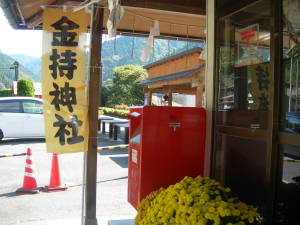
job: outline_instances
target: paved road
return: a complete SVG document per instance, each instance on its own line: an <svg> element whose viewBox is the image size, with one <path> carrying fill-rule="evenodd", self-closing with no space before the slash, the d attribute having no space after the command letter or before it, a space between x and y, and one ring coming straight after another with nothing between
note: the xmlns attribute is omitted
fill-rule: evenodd
<svg viewBox="0 0 300 225"><path fill-rule="evenodd" d="M16 224L25 225L38 224L43 225L45 220L67 219L80 218L81 214L82 196L83 152L70 154L59 155L60 169L63 182L69 186L68 190L63 192L43 193L35 195L23 195L17 196L14 191L22 186L25 166L25 156L21 156L5 158L0 158L0 225L5 225ZM127 149L123 150L108 150L98 153L97 218L134 218L136 212L133 208L127 201ZM0 154L12 154L25 152L29 146L32 151L32 159L38 186L44 186L49 184L52 154L46 152L45 144L43 139L28 139L16 140L12 139L3 141L0 145ZM119 144L123 142L111 142L102 136L98 145L103 146L113 144Z"/></svg>

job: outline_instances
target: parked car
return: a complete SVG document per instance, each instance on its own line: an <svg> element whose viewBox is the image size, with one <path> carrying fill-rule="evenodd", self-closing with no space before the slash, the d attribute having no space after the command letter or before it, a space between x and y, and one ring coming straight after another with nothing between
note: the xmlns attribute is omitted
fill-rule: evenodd
<svg viewBox="0 0 300 225"><path fill-rule="evenodd" d="M30 97L0 97L0 140L4 138L13 138L36 137L44 137L44 125L43 110L42 105L43 103L41 99Z"/></svg>

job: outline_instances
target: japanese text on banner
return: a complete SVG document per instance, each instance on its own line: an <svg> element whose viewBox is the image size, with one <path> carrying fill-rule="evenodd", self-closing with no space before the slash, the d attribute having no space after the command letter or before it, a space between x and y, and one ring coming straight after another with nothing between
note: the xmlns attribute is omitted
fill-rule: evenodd
<svg viewBox="0 0 300 225"><path fill-rule="evenodd" d="M267 110L269 109L270 99L269 91L271 80L269 64L265 64L261 63L263 64L257 64L249 66L252 83L250 90L252 97L253 103L251 108L257 110Z"/></svg>
<svg viewBox="0 0 300 225"><path fill-rule="evenodd" d="M43 20L43 45L42 68L42 89L44 108L45 131L47 151L53 153L70 153L87 151L88 145L88 113L87 92L85 82L85 51L84 46L86 43L86 36L89 19L89 15L82 10L75 12L70 9L64 10L61 8L45 8Z"/></svg>

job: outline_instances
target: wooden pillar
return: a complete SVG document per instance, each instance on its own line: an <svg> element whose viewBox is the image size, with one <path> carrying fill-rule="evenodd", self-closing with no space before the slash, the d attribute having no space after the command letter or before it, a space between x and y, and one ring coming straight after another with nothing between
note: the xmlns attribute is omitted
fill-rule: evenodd
<svg viewBox="0 0 300 225"><path fill-rule="evenodd" d="M168 91L168 106L172 106L172 91L170 88Z"/></svg>
<svg viewBox="0 0 300 225"><path fill-rule="evenodd" d="M202 107L203 105L202 106L203 92L203 84L202 82L197 86L196 91L196 95L195 102L196 100L195 105L197 107Z"/></svg>
<svg viewBox="0 0 300 225"><path fill-rule="evenodd" d="M96 209L97 171L97 135L98 113L98 108L100 100L100 92L99 87L101 87L101 55L102 35L103 13L104 13L103 8L97 8L96 5L93 5L91 27L91 45L90 54L89 73L90 77L89 82L89 142L88 147L87 158L85 162L86 170L86 186L84 208L85 212L84 225L96 225L98 224L96 216Z"/></svg>
<svg viewBox="0 0 300 225"><path fill-rule="evenodd" d="M210 170L213 168L213 145L215 134L214 136L214 131L213 127L214 123L214 116L213 112L215 111L214 107L215 99L214 94L215 88L214 86L216 70L215 61L215 36L216 16L215 12L216 4L216 0L206 0L206 21L207 33L206 37L207 43L207 49L205 75L205 86L206 106L205 104L206 112L206 134L205 149L204 172L204 176L210 177L211 176L213 177L214 170Z"/></svg>
<svg viewBox="0 0 300 225"><path fill-rule="evenodd" d="M147 96L147 105L151 106L152 104L152 91L148 91Z"/></svg>

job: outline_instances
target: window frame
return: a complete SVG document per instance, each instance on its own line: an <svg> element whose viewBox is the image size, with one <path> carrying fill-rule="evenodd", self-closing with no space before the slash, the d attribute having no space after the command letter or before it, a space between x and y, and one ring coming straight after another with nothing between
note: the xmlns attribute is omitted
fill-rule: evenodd
<svg viewBox="0 0 300 225"><path fill-rule="evenodd" d="M3 103L18 103L19 107L19 111L17 112L13 112L1 111L1 110L0 108L0 113L23 113L22 105L20 100L18 99L9 99L7 100L0 100L0 105Z"/></svg>
<svg viewBox="0 0 300 225"><path fill-rule="evenodd" d="M23 99L21 102L22 112L26 114L34 114L38 115L42 114L43 116L43 103L39 101L32 99ZM40 104L41 106L42 112L40 113L29 112L25 112L24 102L25 104L27 103L31 103L29 102L37 103L35 104Z"/></svg>

